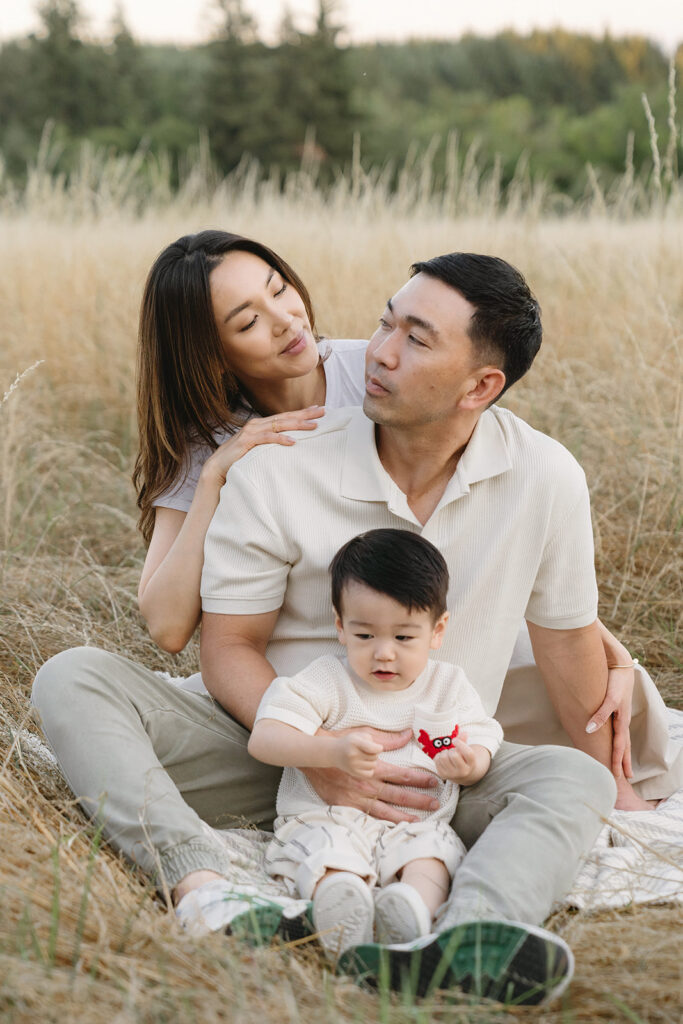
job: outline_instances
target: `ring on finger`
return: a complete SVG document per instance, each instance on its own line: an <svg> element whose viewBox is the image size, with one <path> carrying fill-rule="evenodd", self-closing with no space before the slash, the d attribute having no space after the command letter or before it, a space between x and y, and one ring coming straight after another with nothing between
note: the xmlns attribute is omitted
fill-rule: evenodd
<svg viewBox="0 0 683 1024"><path fill-rule="evenodd" d="M278 433L279 433L279 424L277 419L276 418L273 422L272 427L273 432Z"/></svg>

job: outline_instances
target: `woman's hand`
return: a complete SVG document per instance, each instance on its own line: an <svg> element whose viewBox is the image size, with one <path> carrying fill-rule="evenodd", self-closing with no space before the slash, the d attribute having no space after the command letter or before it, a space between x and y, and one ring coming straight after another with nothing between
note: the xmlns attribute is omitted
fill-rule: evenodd
<svg viewBox="0 0 683 1024"><path fill-rule="evenodd" d="M439 803L429 791L439 783L433 773L411 768L403 768L378 758L371 778L356 779L339 769L303 769L304 773L320 798L329 805L341 805L355 807L376 818L395 822L420 820L411 810L432 811L438 809ZM371 737L384 751L404 747L413 735L410 729L397 733L391 733L368 727L355 730L341 730L327 733L333 739L344 733L354 731ZM425 789L423 794L414 789ZM325 730L319 730L318 735Z"/></svg>
<svg viewBox="0 0 683 1024"><path fill-rule="evenodd" d="M604 701L591 718L586 727L586 733L593 733L603 726L611 716L613 727L613 742L611 771L618 781L624 775L628 780L632 775L630 728L632 697L635 679L634 663L628 651L606 628L598 619L600 631L608 666L608 684Z"/></svg>
<svg viewBox="0 0 683 1024"><path fill-rule="evenodd" d="M296 442L283 431L292 430L314 430L317 426L316 420L324 415L324 406L313 406L306 409L280 413L266 417L251 417L239 431L218 447L214 453L207 459L202 468L201 476L213 480L219 488L223 486L229 468L251 449L261 444L274 443L290 446Z"/></svg>

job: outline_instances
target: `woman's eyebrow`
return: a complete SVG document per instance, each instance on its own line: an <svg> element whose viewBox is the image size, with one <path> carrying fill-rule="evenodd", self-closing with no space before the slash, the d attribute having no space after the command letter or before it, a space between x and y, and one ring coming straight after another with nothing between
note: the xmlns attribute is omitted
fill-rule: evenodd
<svg viewBox="0 0 683 1024"><path fill-rule="evenodd" d="M224 319L223 323L226 323L237 314L245 309L250 305L252 300L250 299L239 305L229 312ZM271 267L267 276L265 283L266 289L276 272L276 269Z"/></svg>

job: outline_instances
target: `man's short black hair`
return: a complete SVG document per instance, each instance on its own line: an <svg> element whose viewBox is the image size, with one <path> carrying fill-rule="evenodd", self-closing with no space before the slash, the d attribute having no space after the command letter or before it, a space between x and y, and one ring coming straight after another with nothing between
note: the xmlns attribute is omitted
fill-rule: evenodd
<svg viewBox="0 0 683 1024"><path fill-rule="evenodd" d="M503 370L506 380L502 393L528 371L541 345L542 329L539 305L522 274L505 260L492 256L455 252L412 264L411 277L420 272L438 279L456 290L476 308L469 325L468 334L480 357Z"/></svg>
<svg viewBox="0 0 683 1024"><path fill-rule="evenodd" d="M425 610L431 612L434 623L446 610L449 576L446 562L436 547L418 534L403 530L386 528L368 531L353 538L339 549L329 567L332 579L332 603L338 615L342 617L342 591L350 581L355 581L392 598L408 610Z"/></svg>

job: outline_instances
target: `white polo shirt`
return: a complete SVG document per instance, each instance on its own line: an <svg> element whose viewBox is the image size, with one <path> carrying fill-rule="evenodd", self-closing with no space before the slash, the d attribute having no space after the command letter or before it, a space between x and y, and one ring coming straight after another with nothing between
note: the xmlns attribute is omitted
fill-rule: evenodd
<svg viewBox="0 0 683 1024"><path fill-rule="evenodd" d="M424 527L414 516L404 495L381 465L375 445L374 425L357 407L327 414L314 433L298 432L296 446L258 446L232 466L207 535L201 590L203 609L211 613L254 614L281 609L266 655L279 675L292 675L321 655L342 653L334 630L328 566L338 548L357 533L380 527L408 528L433 542L442 552L450 569L449 620L445 641L433 657L460 665L480 695L487 714L494 714L515 641L524 618L547 628L576 628L590 624L598 615L588 491L583 471L567 449L507 411L494 406L483 413L440 501Z"/></svg>

